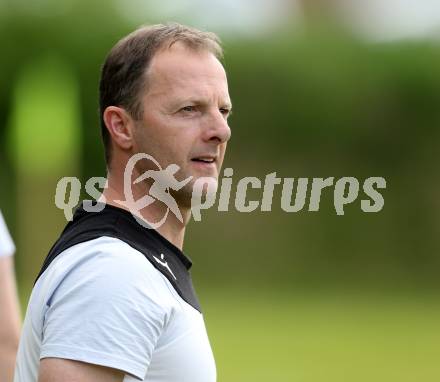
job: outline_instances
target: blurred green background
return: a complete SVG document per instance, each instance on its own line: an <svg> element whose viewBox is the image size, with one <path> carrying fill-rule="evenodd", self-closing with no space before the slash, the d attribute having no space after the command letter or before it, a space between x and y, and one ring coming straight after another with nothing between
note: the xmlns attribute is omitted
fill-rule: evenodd
<svg viewBox="0 0 440 382"><path fill-rule="evenodd" d="M78 176L83 184L90 176L106 176L98 120L97 90L100 66L107 52L117 40L140 24L174 20L217 32L224 39L225 61L235 113L231 118L232 137L224 166L234 168L234 186L243 176L263 177L276 170L278 177L357 177L361 182L372 175L386 178L385 207L378 213L362 213L359 199L345 208L345 216L335 215L332 190L324 191L319 212L286 213L280 209L281 188L276 186L272 212L237 213L231 204L230 212L206 211L200 223L190 222L184 250L194 261L193 278L201 300L218 367L219 382L237 382L279 380L308 382L357 381L440 381L440 277L440 179L438 169L440 142L440 16L439 8L431 1L432 10L406 9L404 1L393 1L393 9L381 9L376 1L231 1L204 3L200 1L128 1L42 0L29 2L0 0L0 42L2 47L0 81L0 205L17 244L16 266L19 290L24 310L32 285L47 252L65 224L64 213L54 205L56 183L62 176ZM396 19L419 21L418 27ZM261 200L261 191L249 194Z"/></svg>

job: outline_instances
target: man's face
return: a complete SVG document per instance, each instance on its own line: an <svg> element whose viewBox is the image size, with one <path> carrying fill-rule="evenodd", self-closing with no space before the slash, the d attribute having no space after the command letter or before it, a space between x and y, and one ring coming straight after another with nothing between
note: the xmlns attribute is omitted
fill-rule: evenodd
<svg viewBox="0 0 440 382"><path fill-rule="evenodd" d="M211 177L218 179L228 140L231 133L227 121L231 108L231 103L229 95L226 74L222 65L214 55L206 51L196 52L176 42L171 48L158 52L153 58L147 73L147 90L142 98L143 116L135 130L135 152L142 152L153 156L164 169L170 164L177 164L181 168L175 175L179 181L193 175L193 180L176 197L186 200L190 197L195 180L200 177ZM151 168L151 164L144 165Z"/></svg>

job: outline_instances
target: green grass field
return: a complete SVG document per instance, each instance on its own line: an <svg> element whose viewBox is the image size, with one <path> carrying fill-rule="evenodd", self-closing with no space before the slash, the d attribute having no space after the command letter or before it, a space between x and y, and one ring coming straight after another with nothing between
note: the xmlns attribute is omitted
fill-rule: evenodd
<svg viewBox="0 0 440 382"><path fill-rule="evenodd" d="M220 382L294 381L303 382L382 382L421 382L440 381L440 303L437 297L420 294L377 296L361 294L355 295L320 293L304 295L281 295L277 292L261 294L238 291L234 292L214 293L205 292L202 296L205 318L216 359Z"/></svg>

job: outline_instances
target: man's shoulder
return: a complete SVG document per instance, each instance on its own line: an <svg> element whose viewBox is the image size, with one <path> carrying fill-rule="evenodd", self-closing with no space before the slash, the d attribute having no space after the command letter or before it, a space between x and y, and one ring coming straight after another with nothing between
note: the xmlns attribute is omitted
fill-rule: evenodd
<svg viewBox="0 0 440 382"><path fill-rule="evenodd" d="M73 288L78 291L82 289L96 293L109 294L119 289L123 289L127 291L131 289L141 292L149 293L151 297L160 299L160 295L167 291L164 278L151 264L144 255L123 241L116 238L103 236L98 238L71 246L59 254L40 277L35 287L46 291L46 295L50 295L62 286L62 288Z"/></svg>
<svg viewBox="0 0 440 382"><path fill-rule="evenodd" d="M122 240L114 237L101 236L97 238L76 244L69 247L62 251L53 261L48 270L52 268L59 269L68 268L93 267L95 271L107 272L115 270L134 269L145 268L147 262L144 255Z"/></svg>

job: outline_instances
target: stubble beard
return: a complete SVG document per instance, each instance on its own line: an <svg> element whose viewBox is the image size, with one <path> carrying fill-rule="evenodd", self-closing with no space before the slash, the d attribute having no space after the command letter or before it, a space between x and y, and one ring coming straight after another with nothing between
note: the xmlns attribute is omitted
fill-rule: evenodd
<svg viewBox="0 0 440 382"><path fill-rule="evenodd" d="M170 193L176 201L180 209L185 210L190 210L192 207L193 200L194 196L196 201L200 198L194 195L196 191L194 187L195 183L197 182L199 178L193 178L190 182L181 189L177 191L173 190L170 190ZM218 181L217 177L211 177L212 179L211 183L215 183L215 186L211 185L211 189L214 190L213 193L216 193L218 188ZM208 188L206 184L205 184L202 191L201 198L204 199L208 197Z"/></svg>

